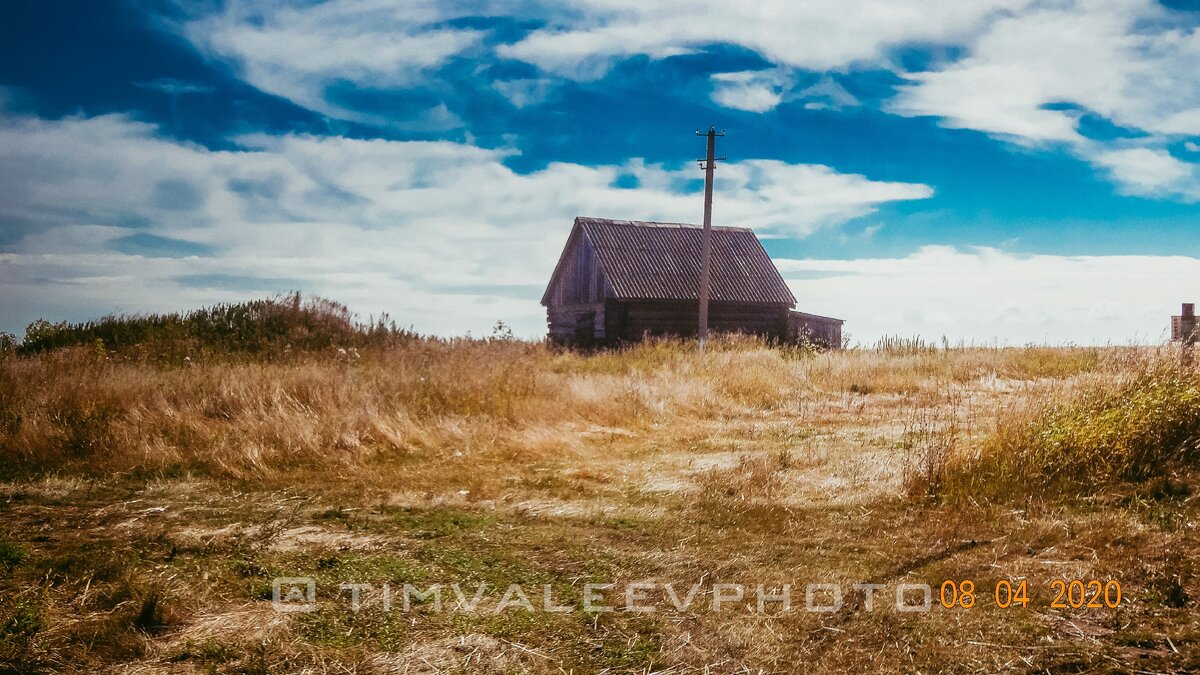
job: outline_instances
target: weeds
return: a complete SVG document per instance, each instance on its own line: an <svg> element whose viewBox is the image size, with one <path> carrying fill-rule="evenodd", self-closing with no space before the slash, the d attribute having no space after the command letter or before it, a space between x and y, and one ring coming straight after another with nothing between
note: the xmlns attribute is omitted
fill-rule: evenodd
<svg viewBox="0 0 1200 675"><path fill-rule="evenodd" d="M1173 360L1160 358L1132 364L1106 378L1091 381L1076 388L1058 386L1029 403L1000 412L994 432L983 441L976 454L959 457L952 461L945 491L962 496L999 500L1031 496L1088 495L1125 484L1162 485L1156 491L1166 497L1178 490L1166 479L1177 471L1195 469L1200 455L1200 385L1193 370L1179 367Z"/></svg>
<svg viewBox="0 0 1200 675"><path fill-rule="evenodd" d="M959 399L952 395L944 406L935 408L915 408L906 422L900 441L901 447L905 454L904 471L904 484L910 497L936 499L942 491L949 463L959 449L960 440Z"/></svg>
<svg viewBox="0 0 1200 675"><path fill-rule="evenodd" d="M928 354L936 352L938 348L935 344L928 342L919 336L908 337L894 336L884 336L877 341L874 346L874 352L890 356L902 356Z"/></svg>

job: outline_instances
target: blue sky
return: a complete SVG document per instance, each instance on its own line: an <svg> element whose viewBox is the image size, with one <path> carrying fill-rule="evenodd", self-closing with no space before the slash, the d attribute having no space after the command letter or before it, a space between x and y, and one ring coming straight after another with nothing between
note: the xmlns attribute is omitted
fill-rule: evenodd
<svg viewBox="0 0 1200 675"><path fill-rule="evenodd" d="M1200 291L1200 3L1141 0L873 0L794 3L638 2L632 0L399 2L336 0L330 2L100 0L3 4L0 16L0 329L18 334L36 317L78 320L110 313L176 309L300 288L341 300L363 315L385 312L427 334L486 333L498 319L533 337L545 327L537 300L575 215L696 222L701 213L698 127L723 128L714 221L756 228L806 310L839 316L858 340L896 333L1006 343L1158 341L1170 313Z"/></svg>

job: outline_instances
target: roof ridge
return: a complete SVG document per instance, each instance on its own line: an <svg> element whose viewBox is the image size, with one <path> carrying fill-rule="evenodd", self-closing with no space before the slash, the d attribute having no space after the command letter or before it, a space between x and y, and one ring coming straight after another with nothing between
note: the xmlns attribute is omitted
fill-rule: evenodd
<svg viewBox="0 0 1200 675"><path fill-rule="evenodd" d="M603 218L587 216L577 216L575 221L589 221L604 225L658 228L703 229L701 224L654 221L626 220ZM746 232L753 232L752 228L740 226L722 225L713 225L712 229L716 230Z"/></svg>

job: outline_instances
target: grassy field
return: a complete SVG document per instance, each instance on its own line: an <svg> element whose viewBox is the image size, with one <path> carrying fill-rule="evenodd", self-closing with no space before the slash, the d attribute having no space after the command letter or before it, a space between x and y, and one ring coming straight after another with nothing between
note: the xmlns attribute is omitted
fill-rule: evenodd
<svg viewBox="0 0 1200 675"><path fill-rule="evenodd" d="M388 339L296 349L267 340L252 354L119 349L90 333L86 343L7 353L0 362L0 667L16 671L259 672L1183 672L1200 668L1197 465L1200 454L1200 384L1165 348L942 348L907 339L835 353L771 347L749 339L724 339L702 359L687 342L653 342L619 351L578 354L506 338L436 342L381 329ZM1120 582L1119 607L1054 607L1054 580ZM310 577L316 588L315 612L276 611L272 583L278 577ZM1027 588L1028 605L998 607L994 590L1000 581ZM906 604L921 604L920 583L932 587L930 611L900 611L894 599L901 584L911 584ZM442 584L440 602L428 595L403 606L405 583L422 591ZM941 604L946 580L961 592L953 609ZM616 611L589 611L583 604L594 593ZM371 584L354 611L349 583ZM628 611L629 594L657 611ZM545 611L544 592L561 611ZM675 607L694 588L691 606Z"/></svg>

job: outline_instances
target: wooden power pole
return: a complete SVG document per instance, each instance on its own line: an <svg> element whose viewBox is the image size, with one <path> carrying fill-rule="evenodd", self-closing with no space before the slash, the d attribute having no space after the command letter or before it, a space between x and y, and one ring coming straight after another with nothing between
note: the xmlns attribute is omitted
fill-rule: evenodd
<svg viewBox="0 0 1200 675"><path fill-rule="evenodd" d="M715 161L723 161L726 157L715 157L715 140L717 136L725 136L724 132L717 133L713 125L706 134L697 130L696 135L707 135L707 147L706 158L700 161L700 166L705 172L705 186L702 241L701 265L698 294L699 299L698 330L699 350L703 354L708 334L708 314L710 295L712 245L711 240L712 236L711 229L714 170Z"/></svg>

